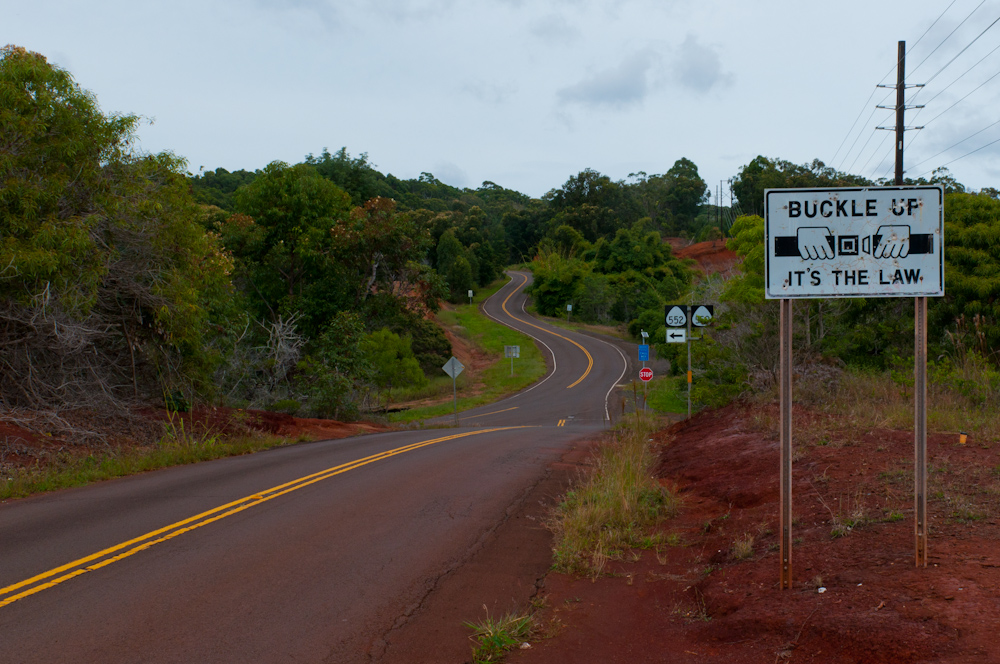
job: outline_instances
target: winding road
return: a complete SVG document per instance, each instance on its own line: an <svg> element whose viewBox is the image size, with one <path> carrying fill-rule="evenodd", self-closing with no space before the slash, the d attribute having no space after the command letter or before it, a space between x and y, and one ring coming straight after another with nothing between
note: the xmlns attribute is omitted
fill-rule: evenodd
<svg viewBox="0 0 1000 664"><path fill-rule="evenodd" d="M531 275L512 271L510 282L482 306L488 315L533 337L547 356L548 373L540 382L499 402L461 413L461 427L402 431L296 445L255 454L170 469L0 504L0 662L177 662L366 662L379 659L388 634L416 611L441 577L456 569L572 443L603 429L614 414L612 392L630 368L626 355L613 344L549 326L525 314L523 290Z"/></svg>

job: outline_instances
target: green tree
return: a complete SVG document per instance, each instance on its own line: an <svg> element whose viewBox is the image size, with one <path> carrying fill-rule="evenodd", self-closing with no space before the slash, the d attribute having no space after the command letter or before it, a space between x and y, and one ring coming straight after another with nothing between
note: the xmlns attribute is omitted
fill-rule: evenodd
<svg viewBox="0 0 1000 664"><path fill-rule="evenodd" d="M373 371L373 382L383 393L386 400L391 399L392 387L425 386L428 380L422 371L411 347L411 339L407 336L402 337L384 328L366 336L361 345L361 349Z"/></svg>
<svg viewBox="0 0 1000 664"><path fill-rule="evenodd" d="M811 164L797 165L790 161L759 156L742 168L732 184L732 190L739 202L738 204L743 214L763 216L764 212L764 193L766 189L771 188L847 187L852 186L872 186L872 182L865 178L840 172L826 166L821 160L814 160Z"/></svg>
<svg viewBox="0 0 1000 664"><path fill-rule="evenodd" d="M349 217L350 198L343 190L317 174L313 168L304 165L290 166L281 162L271 162L253 182L237 191L234 206L236 212L224 226L222 237L236 259L236 282L246 294L257 318L272 320L297 313L302 316L302 330L312 337L337 311L349 309L360 288L362 276L345 268L331 229Z"/></svg>
<svg viewBox="0 0 1000 664"><path fill-rule="evenodd" d="M0 272L0 348L0 395L7 403L45 406L105 403L122 398L161 395L164 388L199 386L208 389L204 381L211 363L205 340L215 328L211 312L221 312L232 300L227 274L232 264L200 222L200 211L189 194L183 161L169 154L142 155L132 152L137 116L102 114L93 95L79 87L67 71L51 66L43 56L13 45L0 49Z"/></svg>
<svg viewBox="0 0 1000 664"><path fill-rule="evenodd" d="M964 316L968 330L975 316L981 318L980 327L984 343L971 344L995 350L1000 347L1000 200L987 196L962 193L952 193L945 196L945 239L947 246L945 253L945 298L932 298L929 317L932 329L942 338L946 330L954 330L958 319Z"/></svg>

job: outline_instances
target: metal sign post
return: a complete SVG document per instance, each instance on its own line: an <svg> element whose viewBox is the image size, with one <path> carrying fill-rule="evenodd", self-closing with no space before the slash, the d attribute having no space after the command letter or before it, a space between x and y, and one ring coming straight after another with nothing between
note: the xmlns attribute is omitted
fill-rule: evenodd
<svg viewBox="0 0 1000 664"><path fill-rule="evenodd" d="M520 347L517 345L512 346L508 345L505 345L505 357L510 358L511 360L511 376L514 376L513 369L513 358L519 358L519 353Z"/></svg>
<svg viewBox="0 0 1000 664"><path fill-rule="evenodd" d="M687 319L687 381L687 416L690 420L692 413L692 402L691 398L692 380L692 358L691 335L691 322L692 316L688 314Z"/></svg>
<svg viewBox="0 0 1000 664"><path fill-rule="evenodd" d="M915 302L915 373L914 396L915 428L914 438L915 460L914 496L915 512L915 562L918 567L927 567L927 463L926 452L927 430L926 399L927 387L926 383L927 325L927 297L916 297Z"/></svg>
<svg viewBox="0 0 1000 664"><path fill-rule="evenodd" d="M453 398L455 425L459 426L459 419L457 407L457 376L461 374L464 369L464 367L458 359L452 356L442 368L449 376L453 378Z"/></svg>
<svg viewBox="0 0 1000 664"><path fill-rule="evenodd" d="M780 589L790 589L792 584L792 569L791 565L792 545L792 486L791 482L792 460L792 330L793 313L792 300L783 298L780 302L779 342L780 346L779 363L780 387L780 522L781 535L780 550L781 564Z"/></svg>

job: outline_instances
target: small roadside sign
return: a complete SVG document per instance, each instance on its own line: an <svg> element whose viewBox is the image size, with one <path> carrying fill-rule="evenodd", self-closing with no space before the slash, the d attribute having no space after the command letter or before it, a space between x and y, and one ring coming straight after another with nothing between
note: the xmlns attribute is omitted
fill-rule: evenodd
<svg viewBox="0 0 1000 664"><path fill-rule="evenodd" d="M520 347L516 345L505 345L505 358L519 358Z"/></svg>
<svg viewBox="0 0 1000 664"><path fill-rule="evenodd" d="M639 375L640 379L644 382L647 382L651 380L653 376L653 369L646 367L640 370Z"/></svg>
<svg viewBox="0 0 1000 664"><path fill-rule="evenodd" d="M668 329L666 335L667 343L685 343L687 340L686 329Z"/></svg>
<svg viewBox="0 0 1000 664"><path fill-rule="evenodd" d="M692 325L700 327L710 326L714 317L714 305L696 305L692 307L693 311L692 316Z"/></svg>
<svg viewBox="0 0 1000 664"><path fill-rule="evenodd" d="M643 344L638 346L638 360L642 362L650 361L649 360L650 353L648 344Z"/></svg>
<svg viewBox="0 0 1000 664"><path fill-rule="evenodd" d="M665 310L665 321L667 327L686 327L687 323L687 313L688 309L687 305L666 305Z"/></svg>
<svg viewBox="0 0 1000 664"><path fill-rule="evenodd" d="M454 379L464 371L464 365L456 358L453 355L442 368L445 372L447 374Z"/></svg>

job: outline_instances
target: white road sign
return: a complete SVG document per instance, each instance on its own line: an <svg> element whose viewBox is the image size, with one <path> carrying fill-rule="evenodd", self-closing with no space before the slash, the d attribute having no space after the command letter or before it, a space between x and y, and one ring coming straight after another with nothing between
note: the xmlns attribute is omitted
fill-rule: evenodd
<svg viewBox="0 0 1000 664"><path fill-rule="evenodd" d="M801 189L769 189L765 191L766 299L798 298L942 296L944 291L943 260L943 187L934 185L907 187Z"/></svg>
<svg viewBox="0 0 1000 664"><path fill-rule="evenodd" d="M464 366L456 357L452 356L442 368L448 375L454 379L464 371Z"/></svg>
<svg viewBox="0 0 1000 664"><path fill-rule="evenodd" d="M686 330L682 328L668 328L666 332L666 339L668 343L684 343L687 341Z"/></svg>
<svg viewBox="0 0 1000 664"><path fill-rule="evenodd" d="M687 305L666 305L665 319L667 327L685 327L687 324Z"/></svg>

